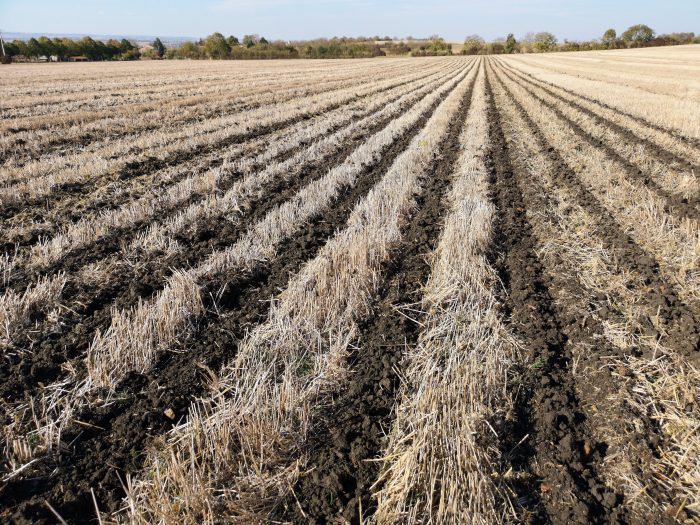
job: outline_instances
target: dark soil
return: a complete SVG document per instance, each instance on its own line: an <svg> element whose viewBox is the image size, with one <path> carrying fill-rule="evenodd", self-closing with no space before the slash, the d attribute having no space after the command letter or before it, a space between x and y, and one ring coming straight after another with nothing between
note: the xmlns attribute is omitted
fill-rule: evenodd
<svg viewBox="0 0 700 525"><path fill-rule="evenodd" d="M173 409L177 419L184 417L192 401L208 391L207 370L218 370L221 365L235 356L238 341L248 329L263 320L267 313L270 298L285 286L290 276L299 270L304 262L312 258L338 228L343 226L355 205L375 184L423 126L437 105L439 100L418 123L389 147L377 165L366 168L354 187L345 189L330 210L301 227L298 233L280 246L277 258L252 275L242 276L237 271L206 284L209 313L181 351L164 354L148 374L131 374L115 389L126 398L124 402L80 415L80 420L94 426L69 428L64 436L65 447L60 454L45 458L29 476L9 483L0 489L5 511L0 511L0 520L12 523L51 523L56 520L44 504L46 500L70 523L95 523L90 488L94 488L100 510L110 512L120 509L124 494L121 482L127 474L139 470L144 458L144 451L153 437L164 434L174 423L163 414L166 409ZM217 295L216 306L211 299Z"/></svg>
<svg viewBox="0 0 700 525"><path fill-rule="evenodd" d="M362 324L356 350L349 358L348 367L354 372L347 388L321 404L323 408L317 418L318 424L309 437L304 452L311 460L301 469L310 473L299 480L293 490L295 494L280 505L280 520L298 523L359 523L370 518L376 508L369 489L377 480L381 463L377 461L383 450L384 438L392 423L395 398L399 385L398 369L405 347L416 344L421 326L409 317L416 316L405 310L420 302L422 288L431 273L427 257L436 247L444 222L446 195L450 187L453 167L460 151L459 135L468 110L474 81L472 81L433 164L425 176L424 187L417 199L417 211L403 228L402 240L387 267L383 285L379 291L372 316Z"/></svg>
<svg viewBox="0 0 700 525"><path fill-rule="evenodd" d="M208 144L201 144L187 151L177 151L161 157L157 155L149 156L128 163L116 171L100 177L95 177L85 181L56 186L52 190L50 194L39 198L32 198L28 196L16 202L6 204L0 211L0 220L6 220L20 213L30 216L36 221L43 222L49 218L46 214L46 210L51 208L57 203L67 199L83 196L88 194L109 181L118 180L122 182L147 175L159 170L177 165L187 161L248 140L261 137L303 120L307 120L331 110L335 109L348 102L360 100L361 96L356 95L345 102L330 106L321 111L311 112L289 119L268 125L251 127L245 132L236 134ZM404 80L395 84L399 86L411 81Z"/></svg>
<svg viewBox="0 0 700 525"><path fill-rule="evenodd" d="M150 102L149 107L146 111L152 119L143 127L136 130L109 129L108 134L96 131L87 131L78 136L68 138L64 136L56 128L56 134L43 144L40 154L44 156L59 151L62 156L69 155L95 142L116 141L128 136L162 129L162 124L154 113L158 110ZM173 109L182 109L199 105L196 112L185 118L175 119L169 122L168 129L182 128L193 124L240 111L247 111L256 109L267 103L266 101L249 103L239 100L234 96L230 98L227 104L221 105L202 104L201 99L208 95L200 95L186 102L179 99ZM22 146L31 146L31 142L20 140L12 145L7 153L0 152L0 163L12 158L12 166L18 167L29 161L36 159L36 152ZM280 92L276 98L276 102L288 101L299 95L302 88L297 86L288 91ZM270 94L279 86L270 86L261 90L257 95ZM108 117L114 117L119 108L115 106ZM341 85L343 81L336 81L330 84L331 89L336 85ZM131 112L135 107L128 103L125 108Z"/></svg>
<svg viewBox="0 0 700 525"><path fill-rule="evenodd" d="M248 111L259 107L267 102L253 103L241 101L234 97L224 106L202 104L202 100L212 95L214 87L227 84L231 80L219 80L221 81L207 83L208 92L178 99L175 103L177 108L189 108L199 105L196 114L177 122L173 121L170 125L180 127L238 111ZM67 126L63 124L60 128L54 126L56 133L41 149L41 156L60 149L62 155L70 154L72 150L79 149L94 142L121 139L129 133L117 128L109 130L108 134L92 132L86 132L77 137L68 139L59 132ZM11 158L15 167L36 157L36 153L26 148L32 145L20 138L8 148L8 152L0 152L0 164ZM112 105L108 111L102 110L101 117L115 117L123 113L122 108L130 113L139 109L144 113L153 113L165 101L161 99L136 105L130 102ZM278 93L277 102L286 101L298 96L303 87L297 86ZM337 78L326 83L330 90L340 86L346 87L351 82L357 82L354 78ZM262 87L258 94L269 94L280 90L280 85L270 84L266 87ZM160 129L160 123L154 119L138 132ZM119 93L111 93L104 96L119 100L123 95ZM7 131L10 135L26 130L10 127ZM34 129L46 129L47 126L42 126ZM141 91L140 97L148 93ZM41 115L28 118L42 118ZM197 87L196 83L189 87ZM364 83L359 81L358 86ZM134 89L128 86L127 90Z"/></svg>
<svg viewBox="0 0 700 525"><path fill-rule="evenodd" d="M560 168L556 182L563 185L573 194L580 205L598 219L598 227L606 234L600 239L605 247L615 252L621 265L640 276L648 287L646 294L647 299L646 304L648 315L645 325L645 334L658 338L662 336L654 327L650 317L657 316L667 334L664 343L687 357L692 361L698 362L700 346L700 318L697 309L684 304L673 289L664 282L657 262L643 251L624 230L610 213L583 183L575 172L566 163L554 148L548 144L537 126L515 99L511 97L519 112L531 129L533 137L548 154L550 160Z"/></svg>
<svg viewBox="0 0 700 525"><path fill-rule="evenodd" d="M93 215L109 210L114 210L125 204L156 190L161 191L179 182L191 174L220 166L223 162L222 153L227 147L223 147L204 155L196 155L176 165L180 173L166 182L159 180L159 170L143 170L143 166L127 165L128 173L141 171L134 176L129 175L128 180L118 179L100 187L104 194L97 199L93 195L88 198L77 197L60 200L50 207L40 212L45 215L32 215L32 210L24 210L22 215L39 222L37 226L25 230L22 235L3 239L0 245L0 252L5 251L13 252L17 247L21 249L35 244L41 238L50 238L68 224L76 222L88 215ZM234 173L223 178L219 183L219 191L226 191L238 176ZM314 118L324 116L339 108L334 107L309 117L290 121L286 127ZM280 163L298 152L302 146L280 154L274 159ZM452 74L454 67L447 71L441 71L415 79L419 83L431 76L446 76ZM420 88L414 85L386 102L390 103L403 96ZM183 207L201 197L194 194L188 201L181 203L176 207ZM137 224L120 233L121 236L137 230L141 225ZM236 160L247 154L242 152L233 156L228 160ZM328 134L335 132L346 124L342 124L328 130ZM166 217L172 210L162 210L161 219ZM117 195L114 191L103 191L110 187L120 189ZM127 184L132 180L137 180L139 184ZM368 111L360 116L370 115ZM380 93L390 88L377 91ZM403 87L406 82L398 85ZM259 139L269 134L265 133ZM362 99L372 96L368 95Z"/></svg>
<svg viewBox="0 0 700 525"><path fill-rule="evenodd" d="M596 466L602 459L602 454L588 435L569 364L571 358L570 347L550 291L553 285L536 253L537 243L526 215L526 203L522 191L522 175L513 165L491 88L492 76L490 72L488 76L490 136L491 143L488 161L491 172L492 199L497 209L493 262L505 289L502 301L511 328L524 344L528 364L517 376L521 383L512 387L516 396L516 419L504 451L514 468L532 474L529 479L516 488L524 522L564 524L620 523L620 496L605 486L596 473Z"/></svg>
<svg viewBox="0 0 700 525"><path fill-rule="evenodd" d="M561 497L556 494L561 486L558 479L551 480L531 466L531 472L542 479L530 484L530 508L526 508L534 522L558 521L638 523L619 506L624 502L622 493L602 488L595 472L608 451L609 444L596 441L591 437L594 433L583 415L589 407L605 407L607 397L618 391L605 358L616 355L622 357L619 350L604 341L601 320L622 321L621 315L612 310L598 309L583 299L587 295L579 285L576 273L566 273L564 263L545 268L538 262L528 262L527 267L538 273L535 284L549 305L550 329L559 333L558 355L538 355L524 372L525 382L524 406L520 405L519 416L511 440L520 440L533 431L525 421L539 411L532 399L540 400L535 390L537 383L553 385L576 408L571 412L577 422L571 434L559 434L567 449L572 442L575 446L573 455L564 454L560 468L577 471L573 477L583 492L588 488L595 501L587 504L587 515L583 515L583 505L567 517L557 505L551 510L551 497L561 504ZM521 203L514 212L521 217L521 228L532 239L532 233L524 213L525 209L545 210L548 197L518 158L508 154L508 144L492 105L492 130L495 140L493 156L496 173L495 181L498 185L498 167L510 172ZM529 126L528 133L560 168L555 181L564 185L576 195L580 204L601 218L598 230L602 232L603 241L620 249L623 244L613 241L623 235L609 215L602 212L589 194L584 194L576 176L546 142L539 129L518 105L519 111ZM569 372L573 346L582 343L591 349L588 353L579 356L578 368L593 370L590 375L595 378L595 388L575 384ZM630 442L637 450L648 449L651 455L657 455L660 439L657 426L650 420L646 422L647 434L629 433ZM516 296L510 271L495 259L508 293L505 304L513 322L527 323L525 315L517 315L517 307L512 304ZM525 459L535 459L541 466L547 462L537 458L544 446L530 443L513 457L514 466L519 463L526 469ZM638 252L623 257L625 264L637 264L632 267L646 275L654 275L659 270ZM670 523L668 516L649 514L646 523ZM624 423L628 414L610 412L609 419ZM548 364L553 360L559 370L553 377ZM552 426L562 428L558 413L551 421ZM649 478L648 489L653 498L655 482ZM555 306L551 300L555 295L560 302ZM541 310L533 310L532 315L542 316ZM635 247L628 237L624 245ZM640 465L640 473L651 472ZM529 491L525 483L518 491ZM550 438L550 445L557 443L556 439ZM557 446L562 453L562 441ZM530 320L529 329L536 325Z"/></svg>
<svg viewBox="0 0 700 525"><path fill-rule="evenodd" d="M39 225L27 230L21 237L5 238L0 241L0 251L14 252L17 247L21 248L30 246L38 241L40 237L45 238L50 237L63 226L81 219L88 213L96 213L101 211L115 209L119 206L143 195L145 191L166 186L156 180L160 169L157 165L152 165L148 158L142 163L135 163L125 166L122 171L113 176L101 186L99 181L91 181L90 186L79 190L78 194L67 193L60 188L56 190L58 194L46 205L45 199L33 207L20 205L14 206L20 211L12 217L16 221L20 215L28 221L37 221ZM169 163L167 167L177 165L186 168L167 184L175 184L190 174L194 170L202 170L217 167L222 163L219 153L231 145L222 143L206 154L184 155L182 159ZM111 185L122 190L131 181L138 181L142 184L121 193L107 192L101 199L85 198L95 190ZM398 83L378 91L378 93L416 81L421 81L436 74L442 74L451 68L443 68L420 77ZM288 122L279 129L329 113L338 107L332 107L313 115ZM262 137L279 130L271 129L256 138ZM154 179L152 184L143 184L150 178ZM367 95L359 98L365 98L372 95Z"/></svg>
<svg viewBox="0 0 700 525"><path fill-rule="evenodd" d="M0 361L0 393L6 401L14 400L32 390L39 383L47 384L57 378L63 362L85 353L96 330L108 328L112 306L126 308L162 289L168 276L177 268L195 266L215 250L231 245L252 225L261 219L272 209L293 196L301 187L325 175L330 166L341 164L368 136L384 128L395 117L387 117L363 131L359 131L332 155L320 162L307 166L295 177L281 177L265 188L265 193L249 203L241 216L233 219L227 216L209 217L204 221L193 225L175 239L188 249L174 257L165 257L155 254L139 259L138 265L121 264L104 283L97 287L70 279L62 297L63 304L69 305L58 331L51 327L47 333L28 332L25 338L18 341L17 346L32 349L32 352L24 352L14 359ZM68 255L54 268L55 272L63 269L69 276L87 264L104 258L119 251L125 236L120 232L116 232L91 249L83 249ZM32 275L14 286L20 291L37 277ZM133 230L127 238L135 235Z"/></svg>

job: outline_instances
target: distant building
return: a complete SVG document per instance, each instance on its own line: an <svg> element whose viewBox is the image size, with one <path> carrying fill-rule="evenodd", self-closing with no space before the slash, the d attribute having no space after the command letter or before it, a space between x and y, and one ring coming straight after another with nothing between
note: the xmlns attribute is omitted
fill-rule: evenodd
<svg viewBox="0 0 700 525"><path fill-rule="evenodd" d="M87 62L90 60L86 57L84 56L72 56L68 57L68 59L69 62Z"/></svg>

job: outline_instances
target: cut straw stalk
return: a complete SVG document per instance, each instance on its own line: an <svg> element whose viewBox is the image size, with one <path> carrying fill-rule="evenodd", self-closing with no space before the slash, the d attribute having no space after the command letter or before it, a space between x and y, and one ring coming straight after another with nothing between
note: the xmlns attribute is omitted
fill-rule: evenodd
<svg viewBox="0 0 700 525"><path fill-rule="evenodd" d="M441 239L431 261L431 275L425 287L421 310L427 313L420 319L424 327L417 345L408 349L401 390L378 487L378 508L374 517L375 523L464 523L481 524L502 523L514 517L502 486L501 458L497 431L513 403L506 390L510 365L516 354L516 344L501 322L494 293L498 280L485 258L491 244L494 209L488 198L488 177L484 162L484 145L488 140L484 73L479 77L461 141L462 150L454 175L455 182L450 196L451 208Z"/></svg>
<svg viewBox="0 0 700 525"><path fill-rule="evenodd" d="M347 375L346 354L357 333L357 320L367 316L372 298L380 283L382 269L401 236L400 226L411 209L426 169L432 160L467 90L469 81L463 79L437 110L407 150L399 156L382 180L353 211L346 229L328 242L319 255L305 266L273 304L267 322L255 329L239 346L237 358L220 374L219 385L213 397L194 405L188 421L173 433L167 445L151 454L146 473L131 486L129 519L136 522L211 522L211 508L222 509L234 521L247 522L265 517L276 499L287 493L297 474L297 466L293 459L297 443L303 443L318 395L341 383Z"/></svg>

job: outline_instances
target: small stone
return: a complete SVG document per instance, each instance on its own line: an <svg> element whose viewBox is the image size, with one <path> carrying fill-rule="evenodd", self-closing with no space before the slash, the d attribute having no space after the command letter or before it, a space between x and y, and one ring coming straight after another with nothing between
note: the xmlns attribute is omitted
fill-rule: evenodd
<svg viewBox="0 0 700 525"><path fill-rule="evenodd" d="M172 420L176 419L175 418L175 413L171 408L167 408L164 412L164 415L168 418Z"/></svg>

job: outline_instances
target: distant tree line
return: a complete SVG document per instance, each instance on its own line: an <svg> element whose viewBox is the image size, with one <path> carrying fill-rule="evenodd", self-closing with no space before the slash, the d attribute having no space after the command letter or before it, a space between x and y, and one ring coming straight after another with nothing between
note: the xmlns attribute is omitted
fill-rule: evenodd
<svg viewBox="0 0 700 525"><path fill-rule="evenodd" d="M305 59L366 58L382 56L444 56L453 54L452 45L436 34L426 39L380 37L336 38L292 42L270 41L258 35L245 35L240 40L235 36L226 36L217 32L195 42L186 42L176 47L166 47L158 37L151 45L140 48L128 39L101 41L86 37L80 39L39 37L5 43L5 58L12 57L34 60L41 59L63 61L80 57L89 60L136 60L140 58L163 59L275 59L292 58ZM700 43L700 37L692 33L675 33L659 35L647 25L639 24L630 27L619 36L615 29L608 29L600 39L588 41L560 41L550 32L529 33L519 40L512 34L488 43L478 35L467 36L460 54L471 55L554 52L661 46Z"/></svg>
<svg viewBox="0 0 700 525"><path fill-rule="evenodd" d="M328 58L363 58L381 56L386 56L385 52L373 41L360 38L337 38L295 42L269 41L265 38L258 35L245 35L240 40L235 36L226 37L221 33L216 32L197 42L186 42L176 48L168 49L166 53L166 58L177 59L214 59L218 60L233 59L260 59L305 58L319 59Z"/></svg>
<svg viewBox="0 0 700 525"><path fill-rule="evenodd" d="M50 38L43 36L38 38L32 38L26 41L22 40L16 40L4 43L5 54L10 57L23 57L36 60L43 56L50 60L53 56L55 60L62 61L78 56L97 61L106 60L136 60L140 58L139 48L128 39L116 40L112 39L105 42L87 37L75 41L69 38Z"/></svg>
<svg viewBox="0 0 700 525"><path fill-rule="evenodd" d="M700 43L700 37L691 32L687 33L675 33L659 35L649 26L642 24L638 24L630 27L618 36L616 29L610 29L605 32L600 39L588 41L576 41L566 40L559 42L555 35L549 32L529 33L519 41L511 33L505 38L496 39L492 42L487 42L477 34L466 37L462 50L462 54L469 55L492 54L535 53L633 48L678 45Z"/></svg>

